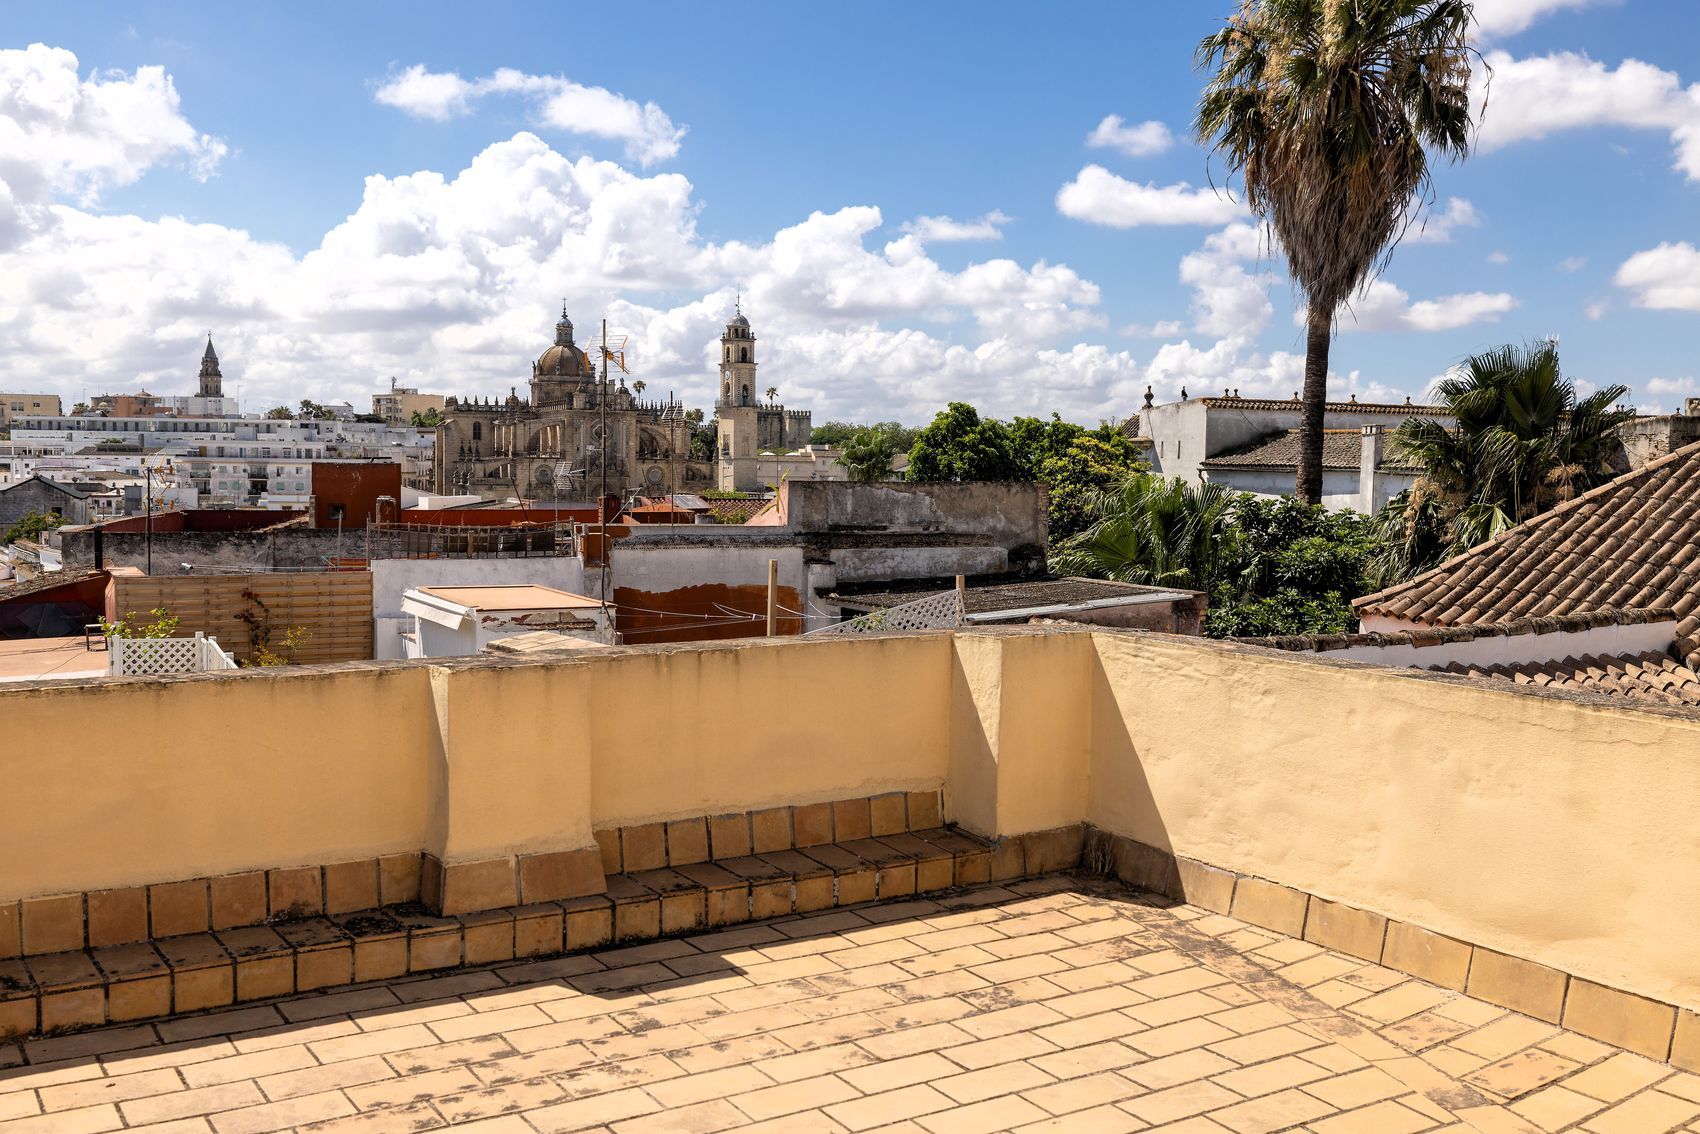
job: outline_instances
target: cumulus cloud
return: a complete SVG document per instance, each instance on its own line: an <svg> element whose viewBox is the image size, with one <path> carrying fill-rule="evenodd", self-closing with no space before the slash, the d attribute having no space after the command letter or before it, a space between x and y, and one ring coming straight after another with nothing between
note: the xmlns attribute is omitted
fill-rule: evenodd
<svg viewBox="0 0 1700 1134"><path fill-rule="evenodd" d="M1466 292L1413 302L1405 290L1385 279L1372 282L1339 318L1339 329L1377 332L1396 331L1434 332L1452 330L1482 322L1497 322L1498 317L1520 306L1516 298L1507 293ZM1302 325L1303 310L1295 312L1295 323Z"/></svg>
<svg viewBox="0 0 1700 1134"><path fill-rule="evenodd" d="M1579 256L1573 256L1563 259L1558 265L1561 270L1569 273L1573 273L1579 271L1586 265L1587 261L1585 257Z"/></svg>
<svg viewBox="0 0 1700 1134"><path fill-rule="evenodd" d="M901 231L911 234L923 243L998 240L1002 238L1002 227L1014 220L1000 211L994 210L972 220L962 221L946 216L921 216L903 224Z"/></svg>
<svg viewBox="0 0 1700 1134"><path fill-rule="evenodd" d="M52 220L42 209L53 197L67 195L92 206L105 190L134 183L149 169L165 163L181 164L202 181L212 174L228 149L222 140L197 132L184 116L173 80L159 67L140 67L132 74L114 71L81 78L76 55L67 50L34 43L26 48L0 50L0 250L21 239L27 228Z"/></svg>
<svg viewBox="0 0 1700 1134"><path fill-rule="evenodd" d="M1074 219L1117 228L1157 225L1222 225L1246 216L1244 205L1211 188L1195 188L1184 182L1166 186L1133 182L1116 175L1094 163L1083 168L1075 178L1059 190L1056 201L1059 212Z"/></svg>
<svg viewBox="0 0 1700 1134"><path fill-rule="evenodd" d="M454 72L431 72L418 63L390 76L375 88L374 97L378 102L427 120L444 121L470 113L476 100L493 95L516 95L531 101L537 123L564 131L621 141L628 157L646 167L677 155L686 128L677 125L653 102L640 103L605 88L581 85L562 76L533 75L506 67L486 77L468 80Z"/></svg>
<svg viewBox="0 0 1700 1134"><path fill-rule="evenodd" d="M810 215L756 243L706 241L696 232L697 203L689 180L673 172L645 176L587 156L570 160L530 133L487 146L459 172L367 177L359 206L303 256L225 226L94 214L66 203L50 204L54 223L23 230L17 250L0 256L0 308L20 315L0 323L0 349L15 380L77 396L65 376L100 373L101 382L173 392L191 388L201 329L215 329L232 389L241 382L248 409L300 399L355 400L390 376L448 394L499 396L528 379L530 361L552 338L559 297L565 295L584 335L601 314L631 338L639 373L656 392L672 390L697 406L713 399L715 344L738 287L763 339L763 365L792 405L811 406L824 415L924 419L952 396L1003 414L1054 409L1088 420L1114 413L1140 372L1134 358L1076 337L1103 324L1098 287L1065 265L989 258L952 271L933 261L915 233L880 245L881 210L857 205Z"/></svg>
<svg viewBox="0 0 1700 1134"><path fill-rule="evenodd" d="M1105 117L1087 137L1087 146L1095 148L1111 148L1133 157L1151 156L1166 151L1174 145L1174 136L1165 123L1153 120L1132 124L1126 123L1120 116L1112 114Z"/></svg>
<svg viewBox="0 0 1700 1134"><path fill-rule="evenodd" d="M1576 10L1599 4L1603 0L1475 0L1474 11L1479 31L1486 36L1503 36L1521 32L1544 16L1560 10Z"/></svg>
<svg viewBox="0 0 1700 1134"><path fill-rule="evenodd" d="M1496 250L1488 254L1486 258L1489 263L1496 265L1504 265L1510 262L1511 257L1502 250Z"/></svg>
<svg viewBox="0 0 1700 1134"><path fill-rule="evenodd" d="M1238 222L1206 238L1202 248L1183 257L1179 267L1180 281L1193 289L1192 310L1194 330L1217 337L1247 339L1255 336L1268 326L1274 311L1267 292L1275 277L1271 273L1248 271L1244 264L1257 259L1270 243L1253 224Z"/></svg>
<svg viewBox="0 0 1700 1134"><path fill-rule="evenodd" d="M1404 240L1411 243L1450 243L1459 229L1480 227L1484 220L1469 200L1461 198L1450 198L1444 208L1427 210L1426 214L1414 217L1413 222L1405 233Z"/></svg>
<svg viewBox="0 0 1700 1134"><path fill-rule="evenodd" d="M1491 150L1573 129L1609 126L1667 131L1677 152L1674 164L1689 180L1700 181L1700 82L1685 87L1677 74L1631 58L1613 68L1578 53L1564 52L1519 59L1503 51L1490 51L1486 58L1492 69L1492 83L1483 102L1482 77L1478 74L1474 105L1483 106L1479 143L1483 150Z"/></svg>
<svg viewBox="0 0 1700 1134"><path fill-rule="evenodd" d="M1637 306L1654 309L1700 312L1700 249L1687 242L1667 243L1630 256L1619 268L1614 277L1614 284L1633 293L1632 300Z"/></svg>

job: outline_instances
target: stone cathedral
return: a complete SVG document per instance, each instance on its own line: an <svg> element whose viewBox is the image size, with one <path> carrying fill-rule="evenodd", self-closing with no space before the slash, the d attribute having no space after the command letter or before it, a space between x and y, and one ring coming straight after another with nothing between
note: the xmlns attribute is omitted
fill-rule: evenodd
<svg viewBox="0 0 1700 1134"><path fill-rule="evenodd" d="M447 399L435 442L435 491L498 498L518 495L539 501L592 502L600 491L605 460L609 492L625 497L707 490L752 478L734 476L733 469L753 469L758 451L785 451L809 444L810 413L762 402L755 386L754 338L748 320L736 310L722 338L716 462L690 460L691 431L680 402L641 402L614 367L606 385L606 439L603 435L602 384L598 364L574 340L574 327L564 308L552 343L533 363L528 400L511 388L507 399ZM739 489L764 487L740 482Z"/></svg>

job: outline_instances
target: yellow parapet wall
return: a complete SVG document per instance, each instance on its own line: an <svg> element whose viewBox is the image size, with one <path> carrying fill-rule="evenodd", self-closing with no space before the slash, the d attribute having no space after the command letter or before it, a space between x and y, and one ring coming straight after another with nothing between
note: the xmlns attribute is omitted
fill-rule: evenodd
<svg viewBox="0 0 1700 1134"><path fill-rule="evenodd" d="M1090 823L1185 857L1303 891L1673 1003L1700 1007L1700 825L1700 714L1532 694L1502 684L1319 661L1189 640L1095 634L1101 676L1094 714Z"/></svg>
<svg viewBox="0 0 1700 1134"><path fill-rule="evenodd" d="M0 834L0 903L268 869L321 866L422 852L446 869L440 885L481 884L509 896L530 858L594 848L597 831L944 787L945 818L992 839L1083 824L1222 871L1227 894L1267 920L1305 920L1307 908L1354 926L1379 916L1688 1008L1700 1005L1700 836L1700 713L1619 705L1160 635L1025 628L990 632L648 647L561 660L354 664L283 671L0 688L0 768L9 796Z"/></svg>

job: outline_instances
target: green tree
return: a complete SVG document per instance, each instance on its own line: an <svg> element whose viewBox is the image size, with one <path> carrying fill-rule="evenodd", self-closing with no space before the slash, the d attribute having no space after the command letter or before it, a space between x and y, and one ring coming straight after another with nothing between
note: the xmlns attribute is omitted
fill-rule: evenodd
<svg viewBox="0 0 1700 1134"><path fill-rule="evenodd" d="M840 447L854 435L865 427L848 422L838 421L829 421L813 428L811 432L811 444Z"/></svg>
<svg viewBox="0 0 1700 1134"><path fill-rule="evenodd" d="M1466 0L1245 0L1223 29L1203 40L1196 53L1199 66L1213 70L1197 109L1194 130L1243 180L1247 203L1268 222L1307 301L1307 343L1296 495L1310 503L1320 502L1328 356L1334 323L1340 308L1384 267L1401 234L1432 193L1428 149L1455 161L1470 152L1471 3Z"/></svg>
<svg viewBox="0 0 1700 1134"><path fill-rule="evenodd" d="M1112 490L1095 495L1088 510L1094 520L1086 529L1055 546L1050 557L1051 569L1061 574L1104 578L1129 583L1211 589L1234 564L1238 542L1230 521L1237 497L1219 483L1190 484L1153 474L1135 473Z"/></svg>
<svg viewBox="0 0 1700 1134"><path fill-rule="evenodd" d="M0 546L20 541L36 541L43 533L57 528L67 523L66 518L59 514L38 512L32 510L8 528L0 539Z"/></svg>
<svg viewBox="0 0 1700 1134"><path fill-rule="evenodd" d="M1024 468L1014 453L1008 427L995 419L982 419L972 405L953 401L918 433L910 450L907 476L910 481L983 481L1024 479Z"/></svg>
<svg viewBox="0 0 1700 1134"><path fill-rule="evenodd" d="M434 428L443 422L442 412L434 407L421 410L416 410L411 413L410 421L411 427L422 428Z"/></svg>
<svg viewBox="0 0 1700 1134"><path fill-rule="evenodd" d="M707 418L704 410L697 408L686 411L685 420L690 432L689 451L689 459L699 461L712 461L716 459L717 433L717 419Z"/></svg>
<svg viewBox="0 0 1700 1134"><path fill-rule="evenodd" d="M86 402L80 401L74 404L71 411L72 415L83 415L92 412L90 405Z"/></svg>
<svg viewBox="0 0 1700 1134"><path fill-rule="evenodd" d="M840 459L849 471L851 480L864 482L888 479L892 459L901 451L899 430L891 423L882 423L858 431L844 442Z"/></svg>
<svg viewBox="0 0 1700 1134"><path fill-rule="evenodd" d="M1242 495L1234 510L1234 562L1212 588L1205 632L1218 637L1347 632L1356 626L1350 602L1368 590L1368 565L1378 546L1373 521L1352 511L1335 512L1291 498L1261 499Z"/></svg>
<svg viewBox="0 0 1700 1134"><path fill-rule="evenodd" d="M108 622L103 614L98 618L104 636L131 639L149 638L154 639L173 637L180 624L180 619L172 615L162 606L147 612L150 617L146 618L134 611L129 612L121 619L115 622Z"/></svg>
<svg viewBox="0 0 1700 1134"><path fill-rule="evenodd" d="M300 416L305 419L320 420L330 420L334 418L334 412L326 406L303 397L299 402Z"/></svg>
<svg viewBox="0 0 1700 1134"><path fill-rule="evenodd" d="M280 405L267 410L265 414L265 418L283 420L295 418L295 414L288 406Z"/></svg>
<svg viewBox="0 0 1700 1134"><path fill-rule="evenodd" d="M1091 503L1102 494L1115 488L1133 473L1147 471L1147 467L1139 458L1137 449L1126 435L1113 431L1108 439L1093 431L1082 430L1062 452L1044 459L1035 477L1045 485L1049 499L1049 531L1052 542L1061 542L1085 529L1092 522Z"/></svg>
<svg viewBox="0 0 1700 1134"><path fill-rule="evenodd" d="M1626 386L1611 385L1583 398L1562 371L1556 341L1543 340L1525 346L1507 345L1470 357L1437 385L1434 400L1456 415L1454 428L1432 420L1409 419L1393 433L1392 443L1424 470L1414 485L1388 503L1376 519L1382 547L1373 565L1376 584L1386 585L1417 574L1614 476L1623 449L1616 431L1634 412L1612 407L1629 392Z"/></svg>

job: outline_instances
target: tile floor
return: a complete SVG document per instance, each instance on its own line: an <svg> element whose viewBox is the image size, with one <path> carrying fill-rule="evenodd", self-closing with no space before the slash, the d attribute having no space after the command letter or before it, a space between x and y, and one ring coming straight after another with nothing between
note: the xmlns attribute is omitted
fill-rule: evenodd
<svg viewBox="0 0 1700 1134"><path fill-rule="evenodd" d="M151 1024L0 1046L0 1134L145 1130L163 1134L251 1134L281 1130L373 1134L453 1127L482 1134L551 1134L558 1131L872 1131L959 1134L993 1131L1380 1134L1414 1131L1700 1131L1700 1078L1355 959L1189 907L1172 907L1109 884L1053 876L931 900L839 910L587 955L364 986Z"/></svg>

